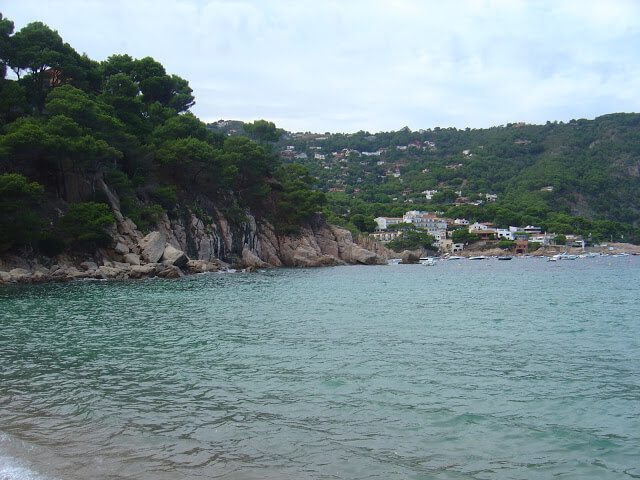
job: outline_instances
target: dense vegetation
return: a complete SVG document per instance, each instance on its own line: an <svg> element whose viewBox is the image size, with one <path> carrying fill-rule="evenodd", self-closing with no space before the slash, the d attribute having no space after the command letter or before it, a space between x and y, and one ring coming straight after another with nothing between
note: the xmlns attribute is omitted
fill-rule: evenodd
<svg viewBox="0 0 640 480"><path fill-rule="evenodd" d="M409 209L437 211L448 217L464 217L472 221L492 222L502 227L532 224L560 234L582 234L594 240L640 241L640 114L610 114L591 120L573 120L568 123L549 122L545 125L512 124L485 129L438 128L414 132L407 128L394 132L342 134L288 134L279 143L285 160L303 163L318 181L318 186L327 193L328 201L325 211L330 221L362 230L361 225L377 216L400 216ZM425 190L438 190L429 201L425 197ZM486 193L498 195L496 201L487 201Z"/></svg>
<svg viewBox="0 0 640 480"><path fill-rule="evenodd" d="M151 227L164 212L174 216L185 215L189 211L204 218L208 215L200 204L202 197L210 199L231 221L242 222L247 209L273 223L280 231L295 232L301 223L320 210L325 195L309 189L314 180L302 166L283 165L277 154L272 153L272 145L282 133L270 122L260 121L246 125L246 131L255 141L239 136L230 137L215 133L188 111L195 101L187 80L167 73L162 65L150 57L135 59L127 55L113 55L101 63L79 54L53 30L40 22L30 23L15 34L13 23L0 15L0 253L17 248L34 248L51 256L68 248L93 248L110 243L105 228L115 222L102 183L119 194L121 210L143 230Z"/></svg>

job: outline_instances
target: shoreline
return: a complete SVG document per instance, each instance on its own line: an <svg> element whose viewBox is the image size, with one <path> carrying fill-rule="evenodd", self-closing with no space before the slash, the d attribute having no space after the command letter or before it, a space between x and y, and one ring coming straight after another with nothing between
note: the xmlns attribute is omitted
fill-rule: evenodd
<svg viewBox="0 0 640 480"><path fill-rule="evenodd" d="M250 265L230 265L220 260L209 261L188 259L182 253L173 259L163 258L155 262L131 264L111 259L114 255L100 250L97 255L81 258L64 255L54 259L42 258L27 258L16 255L5 255L0 258L0 285L22 285L56 283L63 283L73 281L119 281L133 279L148 279L153 278L172 279L204 273L226 272L231 273L253 273L258 271L257 267ZM526 255L512 255L502 250L498 251L477 249L471 249L461 252L457 255L466 258L481 255L488 258L506 255L514 257L549 257L565 253L572 255L596 254L601 256L621 254L640 255L640 246L630 244L612 243L596 247L578 248L544 247ZM96 261L96 257L102 257L102 261ZM267 266L264 268L280 268L273 266Z"/></svg>

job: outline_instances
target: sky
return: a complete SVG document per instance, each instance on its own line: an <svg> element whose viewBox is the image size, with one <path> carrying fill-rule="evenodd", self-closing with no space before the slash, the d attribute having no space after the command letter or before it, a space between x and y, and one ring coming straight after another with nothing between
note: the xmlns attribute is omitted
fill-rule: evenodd
<svg viewBox="0 0 640 480"><path fill-rule="evenodd" d="M154 57L170 73L188 80L197 101L192 112L204 121L266 119L287 130L321 132L393 131L407 126L413 130L441 127L482 128L519 122L535 123L597 117L612 112L640 112L640 0L135 0L0 0L0 12L15 23L16 31L32 21L43 21L76 50L99 62L114 54L126 53L135 58Z"/></svg>

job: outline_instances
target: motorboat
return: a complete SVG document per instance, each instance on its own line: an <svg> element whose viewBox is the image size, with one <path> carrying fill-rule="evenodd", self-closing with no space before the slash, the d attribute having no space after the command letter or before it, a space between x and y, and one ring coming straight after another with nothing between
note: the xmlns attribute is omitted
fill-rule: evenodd
<svg viewBox="0 0 640 480"><path fill-rule="evenodd" d="M419 263L423 265L430 266L435 266L436 264L435 259L431 257L423 257L425 258L420 258Z"/></svg>

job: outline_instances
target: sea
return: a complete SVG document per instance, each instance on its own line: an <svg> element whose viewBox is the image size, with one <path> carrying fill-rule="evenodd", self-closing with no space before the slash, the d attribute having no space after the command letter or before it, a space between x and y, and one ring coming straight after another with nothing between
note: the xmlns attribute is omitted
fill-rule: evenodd
<svg viewBox="0 0 640 480"><path fill-rule="evenodd" d="M252 273L210 273L173 280L93 281L0 288L0 480L169 479L552 479L640 479L640 257L611 256L549 262L536 258L437 261L435 265L354 266L311 269L273 269Z"/></svg>

